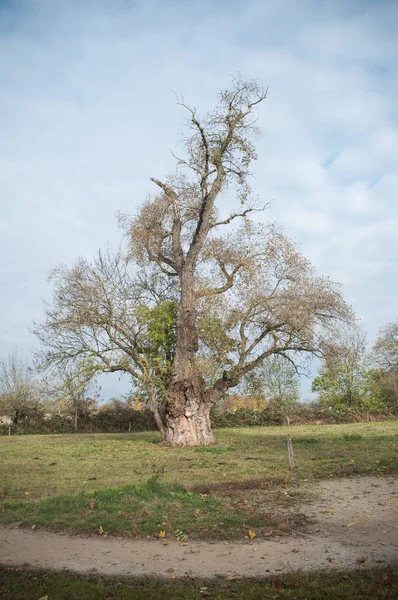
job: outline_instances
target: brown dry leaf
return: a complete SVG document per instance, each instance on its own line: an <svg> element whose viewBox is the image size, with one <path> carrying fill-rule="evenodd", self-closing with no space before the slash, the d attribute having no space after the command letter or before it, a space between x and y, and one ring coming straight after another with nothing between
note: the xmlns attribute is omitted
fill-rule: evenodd
<svg viewBox="0 0 398 600"><path fill-rule="evenodd" d="M389 577L387 573L383 573L382 575L382 579L385 581L386 581L390 578Z"/></svg>
<svg viewBox="0 0 398 600"><path fill-rule="evenodd" d="M359 564L364 563L365 563L367 559L366 557L362 556L360 557L355 561Z"/></svg>
<svg viewBox="0 0 398 600"><path fill-rule="evenodd" d="M238 580L242 579L242 576L240 575L233 575L235 576L230 576L225 579L227 580Z"/></svg>
<svg viewBox="0 0 398 600"><path fill-rule="evenodd" d="M96 499L93 499L90 503L89 505L91 509L94 509L97 505Z"/></svg>
<svg viewBox="0 0 398 600"><path fill-rule="evenodd" d="M102 535L104 534L104 530L102 526L100 526L97 530L98 535Z"/></svg>
<svg viewBox="0 0 398 600"><path fill-rule="evenodd" d="M279 588L281 584L279 579L280 578L276 577L274 578L272 583L274 587Z"/></svg>
<svg viewBox="0 0 398 600"><path fill-rule="evenodd" d="M334 563L335 561L335 559L331 557L327 557L329 558L327 559L330 563Z"/></svg>

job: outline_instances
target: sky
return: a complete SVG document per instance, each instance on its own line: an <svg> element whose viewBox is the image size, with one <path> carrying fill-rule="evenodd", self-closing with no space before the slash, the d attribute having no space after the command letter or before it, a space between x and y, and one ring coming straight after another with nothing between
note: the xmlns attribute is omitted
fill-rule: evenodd
<svg viewBox="0 0 398 600"><path fill-rule="evenodd" d="M269 87L268 99L258 109L260 133L252 186L259 197L273 203L263 218L282 224L288 236L295 238L318 272L342 284L346 300L352 305L371 343L382 325L398 317L397 297L398 287L398 75L398 0L339 0L324 2L313 0L212 0L112 0L0 0L0 360L16 348L27 360L38 343L28 328L43 316L43 302L52 292L47 280L50 269L61 262L70 266L77 256L91 257L109 242L116 245L122 236L115 218L116 211L132 214L154 189L149 177L163 178L175 167L171 151L178 151L186 116L176 102L176 94L203 114L214 105L218 91L230 85L232 75L241 73ZM103 397L110 397L127 386L113 375L102 382Z"/></svg>

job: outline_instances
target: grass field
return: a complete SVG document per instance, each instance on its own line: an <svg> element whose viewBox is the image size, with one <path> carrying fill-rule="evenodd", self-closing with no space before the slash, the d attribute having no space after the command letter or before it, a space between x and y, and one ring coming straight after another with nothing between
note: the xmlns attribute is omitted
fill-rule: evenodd
<svg viewBox="0 0 398 600"><path fill-rule="evenodd" d="M174 449L162 444L158 433L12 436L0 438L0 523L42 526L60 530L96 533L100 527L106 533L139 536L165 535L177 537L230 539L245 536L250 528L255 528L258 536L275 526L276 515L264 510L264 506L294 502L300 493L300 482L323 478L368 475L382 476L398 472L398 422L383 422L342 425L277 427L217 430L219 446L191 449ZM288 433L292 436L295 458L295 470L290 472L287 458L286 439Z"/></svg>
<svg viewBox="0 0 398 600"><path fill-rule="evenodd" d="M209 580L196 580L184 578L165 581L152 578L106 578L95 576L81 576L74 574L41 572L18 569L0 570L0 597L6 600L26 600L26 594L29 589L29 598L39 598L46 596L51 600L149 600L177 600L209 597L220 600L236 599L255 600L268 598L286 600L325 600L394 599L398 598L398 568L391 567L382 569L332 572L304 573L294 573L262 580L247 579L235 580L220 578Z"/></svg>

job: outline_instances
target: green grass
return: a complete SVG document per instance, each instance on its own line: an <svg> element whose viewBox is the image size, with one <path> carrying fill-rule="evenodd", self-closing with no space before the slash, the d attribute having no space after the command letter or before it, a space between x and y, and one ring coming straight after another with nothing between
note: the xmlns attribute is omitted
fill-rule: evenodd
<svg viewBox="0 0 398 600"><path fill-rule="evenodd" d="M274 525L259 515L243 514L241 510L212 495L201 495L175 485L160 483L156 477L152 477L144 484L137 486L130 485L113 488L106 488L96 491L91 497L84 492L78 495L60 496L49 498L37 503L29 503L22 501L3 501L2 524L13 523L17 520L23 526L44 526L63 531L93 533L98 531L100 526L105 534L131 535L142 537L159 535L161 531L166 533L166 537L183 537L205 538L211 536L220 539L230 539L244 535L248 529L268 527Z"/></svg>
<svg viewBox="0 0 398 600"><path fill-rule="evenodd" d="M321 572L306 574L299 572L262 580L251 579L231 580L220 578L209 580L201 580L186 578L163 580L152 578L109 578L77 575L66 572L58 573L17 569L0 569L0 597L6 600L26 600L29 589L29 598L36 599L46 596L51 600L157 600L176 600L201 598L207 596L220 600L238 599L255 600L270 598L274 599L319 600L386 599L395 599L398 595L398 567L392 567L383 569L331 572Z"/></svg>
<svg viewBox="0 0 398 600"><path fill-rule="evenodd" d="M178 529L194 538L234 538L246 535L248 528L255 528L259 535L273 525L275 516L264 508L265 503L277 505L280 486L290 486L289 501L284 495L283 502L294 502L299 483L321 478L368 475L382 476L398 472L398 422L391 422L317 426L273 427L217 430L219 445L207 448L175 449L161 443L158 433L12 436L0 438L0 523L45 526L57 529L95 533L100 526L108 533L142 536L153 535L166 529L168 536ZM295 470L290 472L287 456L286 438L289 433L292 437L295 459ZM95 499L95 507L90 509L90 503Z"/></svg>

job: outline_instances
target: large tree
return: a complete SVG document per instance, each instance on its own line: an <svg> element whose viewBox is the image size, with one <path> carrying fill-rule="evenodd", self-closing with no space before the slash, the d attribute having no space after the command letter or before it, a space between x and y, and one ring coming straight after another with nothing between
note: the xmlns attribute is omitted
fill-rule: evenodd
<svg viewBox="0 0 398 600"><path fill-rule="evenodd" d="M214 110L201 119L195 110L183 105L189 116L189 134L185 137L185 158L177 158L177 171L164 180L151 179L159 191L142 205L134 216L120 218L126 233L128 251L100 253L92 263L81 258L72 268L58 268L53 273L54 299L47 309L46 320L34 328L45 346L44 364L63 368L69 363L79 362L90 373L123 371L129 373L137 386L143 390L164 439L176 445L208 445L215 441L210 422L210 410L229 389L235 387L245 375L274 354L294 363L304 354L322 356L341 323L352 322L353 316L335 283L315 275L310 264L277 226L255 222L250 214L263 208L252 196L248 182L251 164L256 158L253 136L256 132L254 111L267 95L255 82L237 78L230 89L221 93Z"/></svg>

